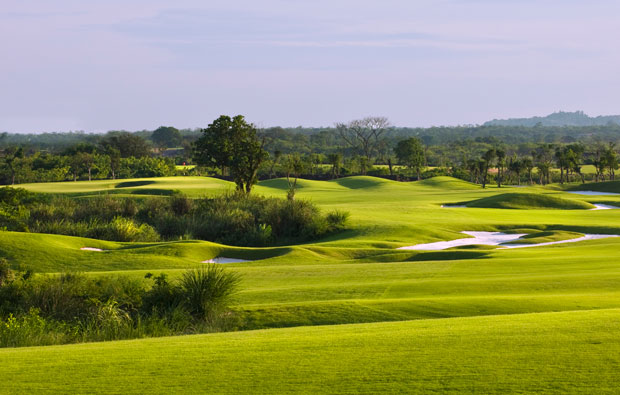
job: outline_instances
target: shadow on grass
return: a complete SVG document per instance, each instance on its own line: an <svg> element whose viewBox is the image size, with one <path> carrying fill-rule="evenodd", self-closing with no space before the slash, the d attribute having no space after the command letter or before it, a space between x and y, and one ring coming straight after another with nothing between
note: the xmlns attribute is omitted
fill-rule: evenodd
<svg viewBox="0 0 620 395"><path fill-rule="evenodd" d="M127 188L143 186L148 185L155 184L155 181L149 180L143 180L141 181L132 181L122 182L115 185L115 188Z"/></svg>

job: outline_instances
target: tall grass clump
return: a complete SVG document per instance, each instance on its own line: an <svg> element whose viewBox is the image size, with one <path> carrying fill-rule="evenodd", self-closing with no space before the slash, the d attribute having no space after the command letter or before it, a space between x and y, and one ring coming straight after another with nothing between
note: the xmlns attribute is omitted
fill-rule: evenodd
<svg viewBox="0 0 620 395"><path fill-rule="evenodd" d="M238 274L231 272L225 271L224 268L216 264L209 264L209 265L187 271L182 275L180 282L180 286L186 307L189 313L198 319L205 320L210 323L214 322L223 309L230 301L231 296L236 292L240 282L240 278Z"/></svg>

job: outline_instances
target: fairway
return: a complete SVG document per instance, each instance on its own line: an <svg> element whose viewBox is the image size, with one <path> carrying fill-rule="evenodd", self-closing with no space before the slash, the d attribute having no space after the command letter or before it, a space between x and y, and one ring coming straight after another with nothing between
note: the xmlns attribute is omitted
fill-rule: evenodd
<svg viewBox="0 0 620 395"><path fill-rule="evenodd" d="M183 392L209 389L213 392L330 392L334 393L419 392L585 392L595 384L600 391L612 390L618 368L620 291L620 237L514 249L507 246L571 241L587 234L620 235L620 209L592 210L597 203L620 207L620 195L576 195L556 186L486 188L444 176L417 182L403 182L360 176L327 181L299 180L297 198L311 200L324 211L336 209L350 212L348 230L311 243L264 248L236 247L196 240L149 243L121 243L58 235L0 232L1 253L11 264L42 273L83 272L90 276L108 276L141 279L148 273L167 273L171 278L210 259L227 258L247 261L225 264L226 268L241 275L241 288L231 305L238 332L9 350L0 350L4 374L14 378L7 389L43 390L41 372L55 372L47 390L132 392L130 382L142 383L136 391ZM176 190L195 197L228 193L233 184L217 179L190 177L23 185L31 191L86 197L109 192L123 196L160 196ZM461 239L463 231L508 233L526 236L503 246L470 245L437 251L397 249L418 244ZM252 193L284 198L288 185L284 179L259 182ZM29 367L35 360L47 367L34 372Z"/></svg>
<svg viewBox="0 0 620 395"><path fill-rule="evenodd" d="M0 350L2 393L28 392L165 393L378 393L567 393L616 392L620 359L620 310L591 311L435 320L244 332L51 347Z"/></svg>

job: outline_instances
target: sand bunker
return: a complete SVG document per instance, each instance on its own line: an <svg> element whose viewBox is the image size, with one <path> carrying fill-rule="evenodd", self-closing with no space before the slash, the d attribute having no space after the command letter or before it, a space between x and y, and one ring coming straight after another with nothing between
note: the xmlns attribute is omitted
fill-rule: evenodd
<svg viewBox="0 0 620 395"><path fill-rule="evenodd" d="M219 264L236 263L249 262L249 260L231 258L221 257L217 257L215 258L210 259L200 262L203 263L215 263Z"/></svg>
<svg viewBox="0 0 620 395"><path fill-rule="evenodd" d="M620 207L610 205L602 204L597 204L592 203L595 207L596 208L590 210L598 210L615 209L620 209Z"/></svg>
<svg viewBox="0 0 620 395"><path fill-rule="evenodd" d="M459 239L448 241L444 241L397 248L401 250L424 250L431 251L442 250L455 247L471 245L495 245L507 248L520 248L542 246L555 244L566 243L614 237L618 237L618 235L585 234L581 237L573 239L535 244L514 244L506 245L504 244L518 239L527 234L508 234L500 232L482 232L464 231L462 233L473 237L470 238Z"/></svg>
<svg viewBox="0 0 620 395"><path fill-rule="evenodd" d="M99 248L89 247L83 247L79 249L85 251L90 251L103 252L104 250Z"/></svg>
<svg viewBox="0 0 620 395"><path fill-rule="evenodd" d="M445 204L446 205L441 205L441 208L467 208L467 206L465 205L461 205Z"/></svg>
<svg viewBox="0 0 620 395"><path fill-rule="evenodd" d="M620 195L620 194L616 193L609 192L591 191L565 191L568 193L584 195L596 196L605 195Z"/></svg>

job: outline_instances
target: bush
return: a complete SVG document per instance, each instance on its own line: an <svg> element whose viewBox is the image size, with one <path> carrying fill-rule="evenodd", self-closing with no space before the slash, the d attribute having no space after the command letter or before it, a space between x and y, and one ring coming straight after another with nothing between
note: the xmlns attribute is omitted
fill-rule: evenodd
<svg viewBox="0 0 620 395"><path fill-rule="evenodd" d="M26 273L15 273L3 265L3 278L7 279L0 284L0 347L58 344L80 341L97 341L188 333L199 333L228 328L230 314L224 314L228 303L238 287L239 279L238 275L226 272L223 267L213 264L194 270L187 271L178 282L170 283L164 273L153 278L154 282L150 289L141 281L118 277L93 278L78 274L63 274L59 276L39 276L32 278Z"/></svg>
<svg viewBox="0 0 620 395"><path fill-rule="evenodd" d="M197 318L211 322L215 320L222 309L229 302L231 297L237 289L241 278L235 273L225 271L222 266L215 264L209 264L208 266L204 266L197 269L186 271L181 278L180 282L180 286L183 299L188 312Z"/></svg>
<svg viewBox="0 0 620 395"><path fill-rule="evenodd" d="M348 220L350 213L338 210L335 210L329 213L328 213L326 217L330 231L336 231L344 229Z"/></svg>
<svg viewBox="0 0 620 395"><path fill-rule="evenodd" d="M346 220L345 213L322 215L318 207L308 201L271 198L235 193L196 201L176 192L173 196L133 199L116 197L108 195L89 198L72 199L64 197L55 197L46 202L30 199L30 195L5 191L8 200L25 199L29 206L19 204L15 207L0 206L0 229L58 234L124 242L143 242L184 238L194 238L233 245L250 246L262 246L300 242L315 239L344 228Z"/></svg>

